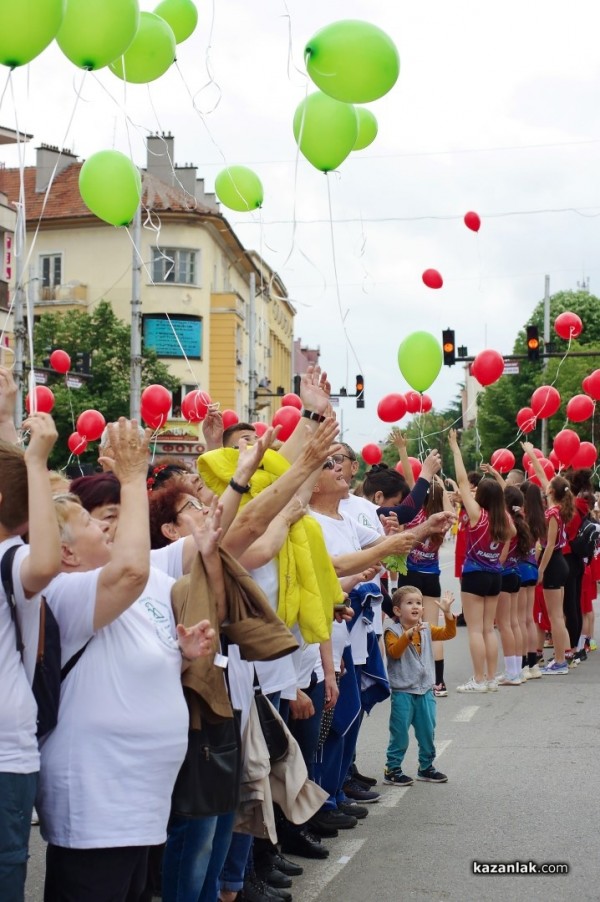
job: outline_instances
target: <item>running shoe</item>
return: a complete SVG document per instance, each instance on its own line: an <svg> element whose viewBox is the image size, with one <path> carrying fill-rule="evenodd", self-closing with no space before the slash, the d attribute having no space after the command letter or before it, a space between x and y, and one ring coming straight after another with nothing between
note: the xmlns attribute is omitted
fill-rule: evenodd
<svg viewBox="0 0 600 902"><path fill-rule="evenodd" d="M457 686L457 692L462 693L484 693L488 691L489 686L485 681L477 682L473 677L461 685Z"/></svg>
<svg viewBox="0 0 600 902"><path fill-rule="evenodd" d="M521 685L525 681L519 676L515 676L508 674L502 674L497 682L499 686L517 686Z"/></svg>
<svg viewBox="0 0 600 902"><path fill-rule="evenodd" d="M448 777L444 774L440 772L432 765L424 770L418 770L417 775L417 780L426 782L443 783L448 781Z"/></svg>
<svg viewBox="0 0 600 902"><path fill-rule="evenodd" d="M401 769L391 770L386 769L384 773L383 782L384 784L405 787L413 785L414 781L411 777L403 773Z"/></svg>
<svg viewBox="0 0 600 902"><path fill-rule="evenodd" d="M499 677L494 677L494 678L486 681L487 688L489 692L494 692L498 691L499 681L498 683Z"/></svg>
<svg viewBox="0 0 600 902"><path fill-rule="evenodd" d="M447 697L448 695L446 684L442 680L442 682L433 686L433 692L435 697Z"/></svg>
<svg viewBox="0 0 600 902"><path fill-rule="evenodd" d="M596 651L598 646L596 640L590 637L589 642L589 651Z"/></svg>
<svg viewBox="0 0 600 902"><path fill-rule="evenodd" d="M537 664L532 667L528 668L529 672L529 679L537 679L541 678L542 672L538 664Z"/></svg>
<svg viewBox="0 0 600 902"><path fill-rule="evenodd" d="M554 661L549 664L541 671L542 675L559 675L568 674L569 667L565 660L563 664Z"/></svg>

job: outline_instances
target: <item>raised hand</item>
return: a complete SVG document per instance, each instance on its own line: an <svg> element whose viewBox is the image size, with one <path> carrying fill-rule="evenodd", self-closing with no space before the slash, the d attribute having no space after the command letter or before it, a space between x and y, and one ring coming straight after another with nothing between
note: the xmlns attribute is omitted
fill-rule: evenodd
<svg viewBox="0 0 600 902"><path fill-rule="evenodd" d="M243 437L239 441L239 453L237 467L233 478L238 484L246 485L259 467L266 450L270 448L276 439L280 427L268 427L262 436L255 438L251 442Z"/></svg>
<svg viewBox="0 0 600 902"><path fill-rule="evenodd" d="M455 429L450 429L448 432L448 439L450 448L453 452L459 449L457 438L457 434Z"/></svg>
<svg viewBox="0 0 600 902"><path fill-rule="evenodd" d="M197 548L203 558L208 557L216 553L222 537L222 530L220 524L223 509L218 497L214 496L204 516L200 521L185 514L180 515L182 518L187 520L189 526Z"/></svg>
<svg viewBox="0 0 600 902"><path fill-rule="evenodd" d="M202 430L206 443L207 450L213 450L222 447L222 438L224 430L222 416L218 408L218 404L211 404L205 417L202 423Z"/></svg>
<svg viewBox="0 0 600 902"><path fill-rule="evenodd" d="M445 618L452 614L451 608L454 601L454 596L452 592L448 590L444 594L440 600L434 599L435 602L439 609L443 611Z"/></svg>
<svg viewBox="0 0 600 902"><path fill-rule="evenodd" d="M331 387L326 372L322 372L320 366L309 366L306 373L302 375L300 385L300 396L303 404L306 409L320 414L325 415L330 405L330 397Z"/></svg>
<svg viewBox="0 0 600 902"><path fill-rule="evenodd" d="M216 635L215 631L208 620L203 620L198 623L188 628L180 624L177 625L177 634L179 646L183 659L189 662L208 655L215 651L215 641Z"/></svg>
<svg viewBox="0 0 600 902"><path fill-rule="evenodd" d="M423 463L420 475L424 478L431 480L436 473L441 469L442 463L441 455L439 453L437 449L433 449L424 460Z"/></svg>
<svg viewBox="0 0 600 902"><path fill-rule="evenodd" d="M379 518L384 530L385 536L390 535L401 531L402 527L399 523L397 514L393 512L388 515L381 514Z"/></svg>
<svg viewBox="0 0 600 902"><path fill-rule="evenodd" d="M149 428L142 432L139 427L137 421L120 417L118 422L108 424L108 443L112 457L106 455L99 457L99 462L104 469L111 470L122 484L135 479L141 474L146 478L148 463L148 447L152 432Z"/></svg>
<svg viewBox="0 0 600 902"><path fill-rule="evenodd" d="M399 449L406 449L407 445L406 438L398 427L393 427L390 432L388 439L388 442L393 444Z"/></svg>
<svg viewBox="0 0 600 902"><path fill-rule="evenodd" d="M15 407L17 392L17 387L11 371L4 367L0 367L0 423L12 419Z"/></svg>
<svg viewBox="0 0 600 902"><path fill-rule="evenodd" d="M310 472L321 468L321 467L329 455L336 453L341 447L332 444L339 431L339 426L334 417L327 417L309 437L300 455L299 460L306 465ZM309 434L311 429L307 427Z"/></svg>
<svg viewBox="0 0 600 902"><path fill-rule="evenodd" d="M29 442L24 456L26 463L34 461L45 464L58 436L54 421L50 414L40 412L29 416L22 424L23 430L29 431Z"/></svg>

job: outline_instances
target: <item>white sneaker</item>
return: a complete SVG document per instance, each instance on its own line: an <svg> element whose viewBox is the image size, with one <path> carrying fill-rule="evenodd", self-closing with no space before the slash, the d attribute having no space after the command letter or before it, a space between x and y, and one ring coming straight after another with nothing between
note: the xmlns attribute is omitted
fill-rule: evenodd
<svg viewBox="0 0 600 902"><path fill-rule="evenodd" d="M527 681L531 679L530 670L528 666L524 666L521 671L521 672L520 676L523 681Z"/></svg>
<svg viewBox="0 0 600 902"><path fill-rule="evenodd" d="M39 826L39 817L36 808L34 807L32 811L31 821L31 825L34 826Z"/></svg>
<svg viewBox="0 0 600 902"><path fill-rule="evenodd" d="M472 677L464 684L457 686L457 692L464 693L483 693L488 691L488 685L485 681L481 682L478 682Z"/></svg>
<svg viewBox="0 0 600 902"><path fill-rule="evenodd" d="M536 679L541 678L542 675L541 670L538 664L537 664L532 667L528 668L529 672L529 679Z"/></svg>
<svg viewBox="0 0 600 902"><path fill-rule="evenodd" d="M487 688L489 692L494 692L498 691L498 687L499 683L498 681L499 677L494 677L494 678L486 681Z"/></svg>
<svg viewBox="0 0 600 902"><path fill-rule="evenodd" d="M521 677L517 675L503 674L498 681L498 686L516 686L521 685L524 681Z"/></svg>

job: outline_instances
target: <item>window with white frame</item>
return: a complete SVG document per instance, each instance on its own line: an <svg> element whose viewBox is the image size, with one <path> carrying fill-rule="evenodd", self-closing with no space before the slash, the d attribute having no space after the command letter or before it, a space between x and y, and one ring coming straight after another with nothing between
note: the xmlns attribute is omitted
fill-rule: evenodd
<svg viewBox="0 0 600 902"><path fill-rule="evenodd" d="M176 248L152 248L152 277L155 284L166 283L174 283L195 285L198 283L197 270L199 251L190 249Z"/></svg>
<svg viewBox="0 0 600 902"><path fill-rule="evenodd" d="M42 288L54 288L62 283L62 254L40 255L40 279Z"/></svg>

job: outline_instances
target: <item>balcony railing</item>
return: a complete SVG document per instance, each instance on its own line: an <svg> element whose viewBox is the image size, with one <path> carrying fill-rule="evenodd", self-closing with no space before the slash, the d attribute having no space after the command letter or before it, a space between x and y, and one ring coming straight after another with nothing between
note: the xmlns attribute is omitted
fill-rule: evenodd
<svg viewBox="0 0 600 902"><path fill-rule="evenodd" d="M39 289L39 297L37 304L47 306L73 305L72 304L86 305L88 298L88 289L87 285L77 282L54 286L44 286Z"/></svg>

